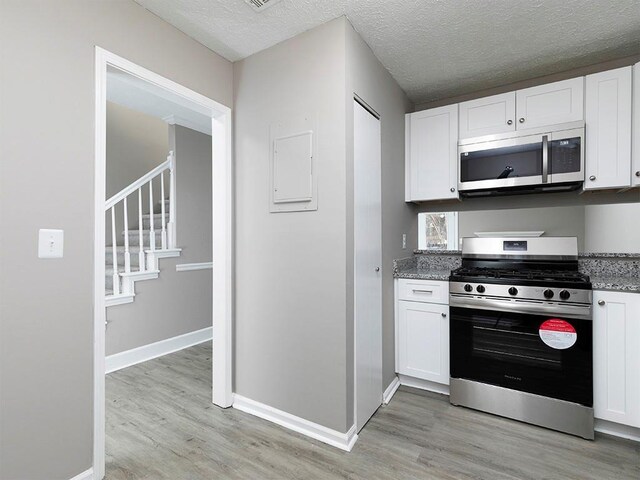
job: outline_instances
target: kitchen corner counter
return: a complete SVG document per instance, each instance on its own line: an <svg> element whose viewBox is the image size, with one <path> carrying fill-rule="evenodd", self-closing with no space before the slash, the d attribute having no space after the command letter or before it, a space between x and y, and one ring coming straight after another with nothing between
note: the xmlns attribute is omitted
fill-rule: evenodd
<svg viewBox="0 0 640 480"><path fill-rule="evenodd" d="M606 290L636 293L640 293L640 278L630 277L591 277L592 288L595 290Z"/></svg>
<svg viewBox="0 0 640 480"><path fill-rule="evenodd" d="M394 278L413 279L434 280L449 281L450 271L452 270L432 270L416 267L411 268L406 268L399 271L394 271Z"/></svg>

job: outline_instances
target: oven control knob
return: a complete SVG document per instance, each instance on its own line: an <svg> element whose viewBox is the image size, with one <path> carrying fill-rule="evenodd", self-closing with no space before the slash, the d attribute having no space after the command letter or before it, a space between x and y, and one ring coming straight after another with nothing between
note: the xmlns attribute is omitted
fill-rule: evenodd
<svg viewBox="0 0 640 480"><path fill-rule="evenodd" d="M569 291L565 290L562 290L559 294L559 295L562 300L566 300L570 298L570 294Z"/></svg>
<svg viewBox="0 0 640 480"><path fill-rule="evenodd" d="M544 297L548 299L549 299L553 298L554 294L553 290L547 289L543 292Z"/></svg>
<svg viewBox="0 0 640 480"><path fill-rule="evenodd" d="M482 285L478 285L476 288L477 292L480 293L486 292L485 291L485 287Z"/></svg>
<svg viewBox="0 0 640 480"><path fill-rule="evenodd" d="M511 287L508 289L508 293L513 296L517 295L518 291L517 288L513 287Z"/></svg>
<svg viewBox="0 0 640 480"><path fill-rule="evenodd" d="M470 292L474 289L473 288L470 284L466 284L464 287L464 289L466 292Z"/></svg>

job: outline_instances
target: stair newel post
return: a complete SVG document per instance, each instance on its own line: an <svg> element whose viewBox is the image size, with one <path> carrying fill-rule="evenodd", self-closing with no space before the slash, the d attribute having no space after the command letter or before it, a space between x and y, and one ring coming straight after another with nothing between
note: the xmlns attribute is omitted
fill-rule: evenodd
<svg viewBox="0 0 640 480"><path fill-rule="evenodd" d="M139 228L139 254L138 252L139 260L139 271L145 271L145 258L143 240L143 221L142 206L143 202L142 197L142 186L138 190L138 206Z"/></svg>
<svg viewBox="0 0 640 480"><path fill-rule="evenodd" d="M164 175L164 171L160 174L161 190L161 246L162 250L167 249L167 237L165 215L165 198Z"/></svg>
<svg viewBox="0 0 640 480"><path fill-rule="evenodd" d="M169 164L169 221L167 225L168 233L168 240L169 248L176 248L176 226L175 222L176 212L176 176L175 178L176 161L174 152L170 151L168 156Z"/></svg>
<svg viewBox="0 0 640 480"><path fill-rule="evenodd" d="M127 197L124 197L123 201L124 217L123 215L124 221L124 267L126 273L130 273L130 263L129 240L128 217L128 210Z"/></svg>
<svg viewBox="0 0 640 480"><path fill-rule="evenodd" d="M115 205L111 207L111 216L112 238L112 255L113 277L113 294L117 296L120 292L119 277L118 271L117 256L116 225L115 216Z"/></svg>
<svg viewBox="0 0 640 480"><path fill-rule="evenodd" d="M153 190L152 179L149 182L149 211L150 215L149 216L150 220L149 245L150 250L153 251L155 250L155 240L154 219L154 215L153 194Z"/></svg>

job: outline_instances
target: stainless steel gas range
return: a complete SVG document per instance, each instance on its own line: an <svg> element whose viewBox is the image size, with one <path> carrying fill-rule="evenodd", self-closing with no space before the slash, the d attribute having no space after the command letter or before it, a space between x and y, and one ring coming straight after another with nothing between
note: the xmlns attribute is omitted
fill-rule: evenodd
<svg viewBox="0 0 640 480"><path fill-rule="evenodd" d="M590 439L594 439L593 416L592 292L589 277L578 272L577 241L576 237L535 237L531 238L464 238L462 250L462 266L450 274L450 400L452 404L468 407L542 426Z"/></svg>

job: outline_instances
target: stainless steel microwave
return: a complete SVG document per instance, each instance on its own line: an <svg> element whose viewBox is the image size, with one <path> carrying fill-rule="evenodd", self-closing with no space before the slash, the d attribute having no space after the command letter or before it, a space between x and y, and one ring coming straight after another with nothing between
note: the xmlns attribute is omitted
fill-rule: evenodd
<svg viewBox="0 0 640 480"><path fill-rule="evenodd" d="M584 142L585 130L583 122L561 125L558 129L522 132L515 132L460 141L458 149L459 160L458 179L458 188L461 196L485 196L505 194L528 193L542 191L564 191L578 189L584 181Z"/></svg>

